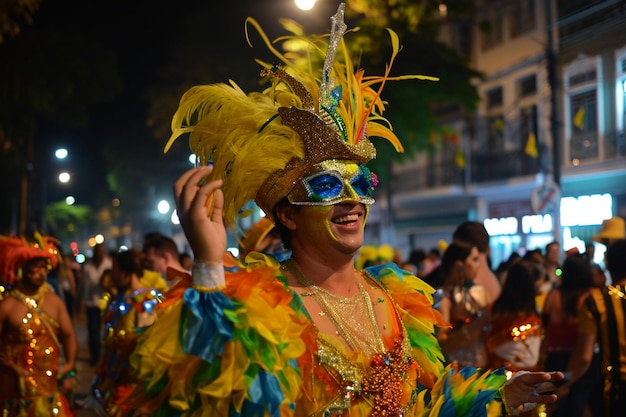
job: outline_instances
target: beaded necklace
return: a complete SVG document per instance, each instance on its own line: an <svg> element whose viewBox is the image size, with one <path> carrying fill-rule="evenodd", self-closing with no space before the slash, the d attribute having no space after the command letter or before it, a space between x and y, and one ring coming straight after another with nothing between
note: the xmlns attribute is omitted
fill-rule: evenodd
<svg viewBox="0 0 626 417"><path fill-rule="evenodd" d="M362 352L370 357L378 353L385 353L385 348L374 313L370 296L357 278L356 283L359 290L358 294L352 297L341 297L314 284L303 274L296 262L291 259L282 264L286 269L290 271L296 280L308 290L299 294L303 297L309 296L313 297L321 309L320 316L327 316L336 329L338 335L342 337L351 349Z"/></svg>
<svg viewBox="0 0 626 417"><path fill-rule="evenodd" d="M42 292L38 291L36 295L26 295L16 288L14 288L11 292L14 297L24 303L28 307L33 309L37 309L41 299Z"/></svg>

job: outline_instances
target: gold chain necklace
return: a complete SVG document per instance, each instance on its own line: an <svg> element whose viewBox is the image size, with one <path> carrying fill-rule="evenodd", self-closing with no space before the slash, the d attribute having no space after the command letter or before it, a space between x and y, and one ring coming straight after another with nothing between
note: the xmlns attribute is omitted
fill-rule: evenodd
<svg viewBox="0 0 626 417"><path fill-rule="evenodd" d="M312 283L302 272L295 261L290 259L284 263L286 267L300 284L306 287L308 292L301 293L302 297L309 296L313 297L321 309L320 316L327 316L336 329L338 334L343 338L351 349L362 352L370 357L376 354L385 352L385 347L376 321L370 296L360 282L355 280L359 290L359 294L352 297L342 297L326 290Z"/></svg>

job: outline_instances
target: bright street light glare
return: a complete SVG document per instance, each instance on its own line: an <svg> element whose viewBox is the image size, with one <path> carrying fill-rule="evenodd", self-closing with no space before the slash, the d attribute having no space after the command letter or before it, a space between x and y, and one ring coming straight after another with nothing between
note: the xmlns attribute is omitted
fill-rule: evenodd
<svg viewBox="0 0 626 417"><path fill-rule="evenodd" d="M193 153L189 155L188 159L192 166L196 167L197 156Z"/></svg>
<svg viewBox="0 0 626 417"><path fill-rule="evenodd" d="M157 206L158 213L164 214L168 213L170 208L170 204L165 200L160 200Z"/></svg>
<svg viewBox="0 0 626 417"><path fill-rule="evenodd" d="M305 11L311 10L314 6L317 0L295 0L295 3L298 8Z"/></svg>
<svg viewBox="0 0 626 417"><path fill-rule="evenodd" d="M68 150L64 148L60 148L55 151L55 157L58 159L65 159L68 155Z"/></svg>
<svg viewBox="0 0 626 417"><path fill-rule="evenodd" d="M69 205L73 205L76 201L74 197L72 196L67 196L65 200L66 204Z"/></svg>
<svg viewBox="0 0 626 417"><path fill-rule="evenodd" d="M58 179L61 183L66 183L70 181L70 174L67 172L63 172L59 174Z"/></svg>
<svg viewBox="0 0 626 417"><path fill-rule="evenodd" d="M180 221L176 210L175 209L172 213L171 217L170 219L172 224L176 225L180 224Z"/></svg>
<svg viewBox="0 0 626 417"><path fill-rule="evenodd" d="M101 234L97 234L94 238L96 243L99 244L104 242L104 236Z"/></svg>

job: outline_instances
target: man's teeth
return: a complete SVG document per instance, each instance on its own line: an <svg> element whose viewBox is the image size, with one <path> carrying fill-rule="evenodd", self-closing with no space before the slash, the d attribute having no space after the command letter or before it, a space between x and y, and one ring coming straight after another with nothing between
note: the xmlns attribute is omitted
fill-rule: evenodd
<svg viewBox="0 0 626 417"><path fill-rule="evenodd" d="M344 223L357 221L359 216L357 215L359 214L351 214L343 216L337 218L332 221L335 223Z"/></svg>

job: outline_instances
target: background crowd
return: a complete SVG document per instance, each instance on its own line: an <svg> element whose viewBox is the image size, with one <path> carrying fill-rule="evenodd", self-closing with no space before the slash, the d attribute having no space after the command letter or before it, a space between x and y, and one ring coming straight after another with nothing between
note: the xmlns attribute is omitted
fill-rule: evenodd
<svg viewBox="0 0 626 417"><path fill-rule="evenodd" d="M606 222L602 231L593 238L596 244L606 245L608 257L614 244L612 265L600 265L593 262L593 243L588 244L585 253L574 250L563 251L557 242L516 254L494 268L489 260L489 234L480 222L466 222L458 226L450 240L428 250L414 249L404 261L401 249L388 246L364 246L355 261L358 268L393 262L420 277L434 288L437 308L453 328L440 330L437 335L448 361L485 368L507 367L512 372L523 370L569 370L574 377L561 389L559 403L539 409L551 416L604 416L606 387L601 343L609 343L600 336L593 339L588 353L576 342L586 335L579 330L582 313L593 289L620 292L615 285L624 280L625 246L622 218L613 218ZM93 247L93 256L82 266L59 250L55 261L48 264L46 281L34 287L48 287L64 307L59 323L75 322L78 314L86 320L88 349L95 372L92 388L94 401L81 404L109 415L123 415L127 411L110 407L130 392L130 355L133 349L136 330L153 323L153 305L164 302L190 270L191 255L181 251L174 239L160 233L152 233L145 236L142 248L120 252L107 249L104 243ZM261 220L241 242L242 258L255 249L284 259L286 253L272 224ZM76 353L71 346L66 346L64 359L74 366ZM40 258L34 257L24 264L24 276L36 266L28 263ZM624 347L626 343L616 334L609 342ZM72 386L65 383L64 392L71 394Z"/></svg>

